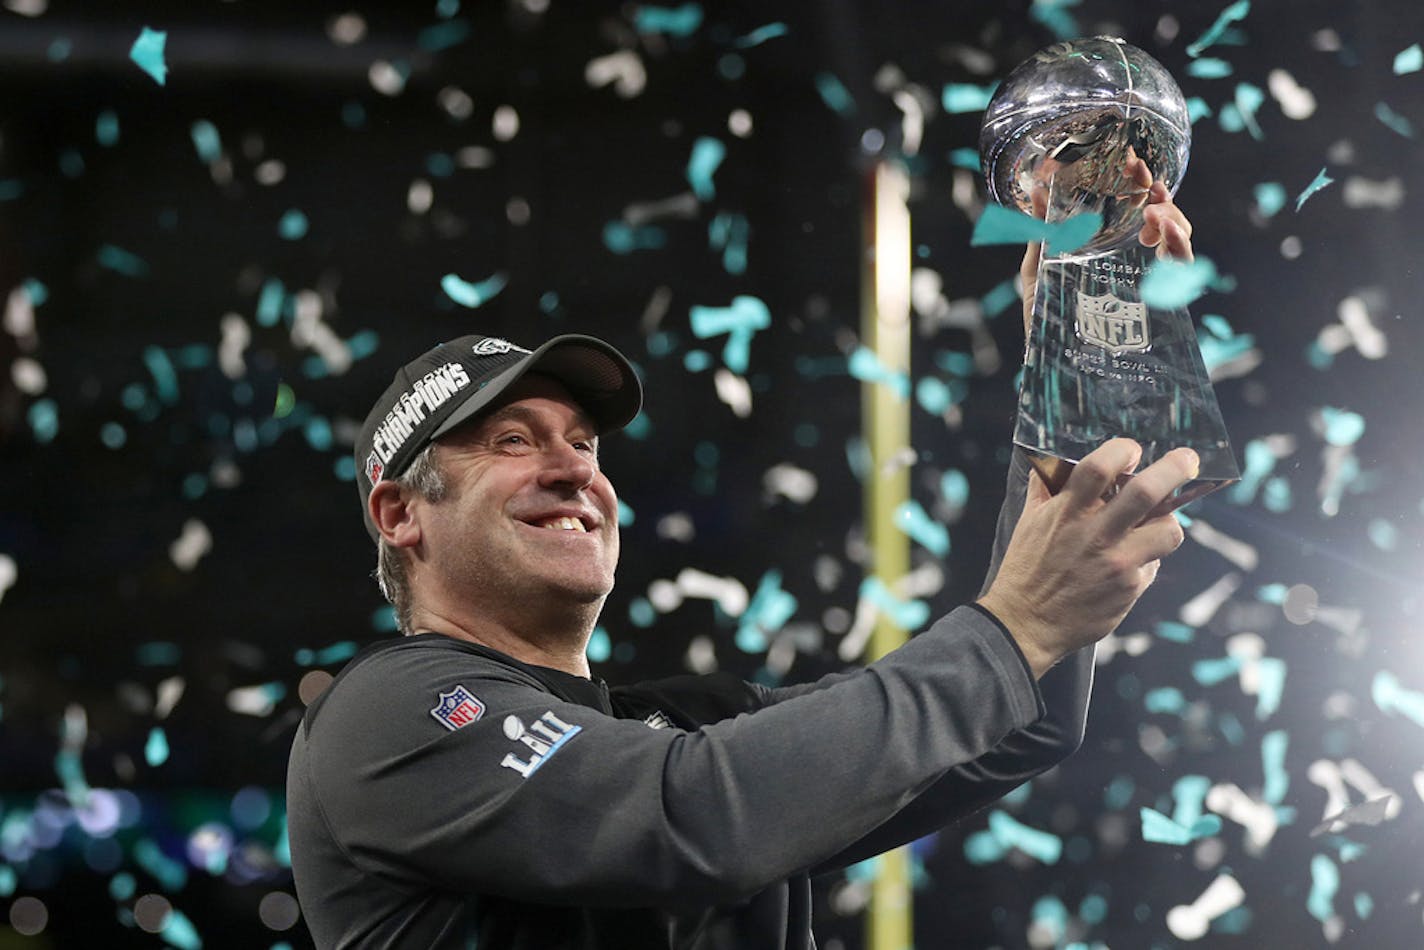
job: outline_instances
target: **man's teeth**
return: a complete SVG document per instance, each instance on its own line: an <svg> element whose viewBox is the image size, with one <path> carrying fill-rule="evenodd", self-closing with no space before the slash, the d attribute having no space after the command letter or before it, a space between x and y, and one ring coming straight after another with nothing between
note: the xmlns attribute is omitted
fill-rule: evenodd
<svg viewBox="0 0 1424 950"><path fill-rule="evenodd" d="M547 528L559 530L575 531L581 533L585 533L585 529L582 523L578 519L569 517L559 517L543 522L541 526Z"/></svg>

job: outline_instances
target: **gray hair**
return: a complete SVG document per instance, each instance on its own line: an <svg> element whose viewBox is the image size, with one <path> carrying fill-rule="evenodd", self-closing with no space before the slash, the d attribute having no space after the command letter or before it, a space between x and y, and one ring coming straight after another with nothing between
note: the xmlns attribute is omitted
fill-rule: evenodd
<svg viewBox="0 0 1424 950"><path fill-rule="evenodd" d="M393 605L398 628L403 635L413 634L411 619L413 604L407 573L406 554L391 545L382 537L378 542L378 555L375 576L383 595ZM444 475L435 456L436 443L430 443L418 454L404 473L393 481L400 489L414 492L429 502L436 503L444 498L447 488Z"/></svg>

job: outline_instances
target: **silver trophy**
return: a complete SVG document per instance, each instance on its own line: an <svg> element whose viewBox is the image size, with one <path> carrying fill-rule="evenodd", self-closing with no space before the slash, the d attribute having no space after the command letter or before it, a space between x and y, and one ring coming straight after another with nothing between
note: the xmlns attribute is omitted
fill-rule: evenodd
<svg viewBox="0 0 1424 950"><path fill-rule="evenodd" d="M1110 437L1127 436L1143 445L1143 466L1180 445L1193 448L1201 457L1200 475L1160 508L1165 512L1240 477L1187 309L1145 304L1138 289L1155 253L1137 242L1149 194L1124 171L1133 154L1174 194L1188 163L1191 129L1184 96L1166 69L1144 51L1115 38L1099 37L1053 44L1015 68L994 94L982 123L980 147L989 193L996 202L1057 224L1085 212L1101 215L1103 224L1088 243L1068 253L1044 253L1038 273L1014 441L1026 449L1051 491L1061 487L1075 463Z"/></svg>

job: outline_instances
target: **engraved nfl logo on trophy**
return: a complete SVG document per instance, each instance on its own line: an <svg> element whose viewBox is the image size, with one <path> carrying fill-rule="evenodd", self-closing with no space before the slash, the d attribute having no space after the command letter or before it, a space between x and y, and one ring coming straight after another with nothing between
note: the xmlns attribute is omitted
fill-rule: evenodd
<svg viewBox="0 0 1424 950"><path fill-rule="evenodd" d="M1103 224L1087 244L1070 252L1045 251L1039 266L1014 441L1025 448L1050 489L1059 490L1075 463L1103 442L1118 435L1132 438L1143 446L1143 467L1175 447L1191 447L1201 458L1200 474L1160 509L1169 510L1238 479L1239 472L1187 309L1158 307L1142 299L1140 285L1154 254L1137 240L1149 194L1125 172L1134 155L1174 194L1188 162L1191 124L1183 95L1166 69L1145 52L1116 38L1098 37L1054 44L1015 68L992 97L981 127L980 147L988 189L994 201L1057 224L1085 212L1101 215Z"/></svg>

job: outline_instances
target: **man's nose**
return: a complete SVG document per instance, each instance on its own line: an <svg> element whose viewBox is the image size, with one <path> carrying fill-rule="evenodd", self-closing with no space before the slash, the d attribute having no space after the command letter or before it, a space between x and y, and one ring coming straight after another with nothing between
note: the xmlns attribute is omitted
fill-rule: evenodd
<svg viewBox="0 0 1424 950"><path fill-rule="evenodd" d="M540 476L541 483L549 487L566 486L579 490L586 488L592 483L597 471L597 466L592 458L569 443L560 442L546 449L545 463L541 469Z"/></svg>

